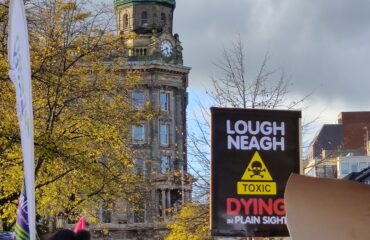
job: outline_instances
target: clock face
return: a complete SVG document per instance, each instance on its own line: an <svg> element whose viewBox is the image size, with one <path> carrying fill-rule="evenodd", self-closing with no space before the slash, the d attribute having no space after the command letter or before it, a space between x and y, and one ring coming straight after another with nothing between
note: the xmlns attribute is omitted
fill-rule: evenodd
<svg viewBox="0 0 370 240"><path fill-rule="evenodd" d="M160 48L161 52L164 57L170 57L172 55L173 49L172 43L168 40L163 40L160 44Z"/></svg>

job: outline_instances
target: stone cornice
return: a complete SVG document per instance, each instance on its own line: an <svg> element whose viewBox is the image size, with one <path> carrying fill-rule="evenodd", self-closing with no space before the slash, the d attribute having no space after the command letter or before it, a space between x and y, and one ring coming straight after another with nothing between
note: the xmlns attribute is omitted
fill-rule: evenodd
<svg viewBox="0 0 370 240"><path fill-rule="evenodd" d="M114 0L114 6L118 6L133 3L159 3L173 6L174 8L176 4L175 1L176 0Z"/></svg>
<svg viewBox="0 0 370 240"><path fill-rule="evenodd" d="M124 69L143 70L156 70L172 72L177 72L187 74L190 72L191 68L189 67L184 66L180 65L167 64L162 62L156 61L149 61L141 62L137 61L135 62L127 62L123 68Z"/></svg>

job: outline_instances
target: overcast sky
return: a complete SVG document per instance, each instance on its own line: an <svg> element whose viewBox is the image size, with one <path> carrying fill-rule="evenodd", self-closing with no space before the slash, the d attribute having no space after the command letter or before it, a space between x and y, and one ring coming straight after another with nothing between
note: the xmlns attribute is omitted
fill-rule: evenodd
<svg viewBox="0 0 370 240"><path fill-rule="evenodd" d="M189 85L192 98L194 92L199 93L203 92L211 73L214 68L212 64L219 58L223 46L227 46L240 35L242 40L246 47L248 61L249 73L252 77L266 52L270 52L271 58L270 63L271 69L283 69L293 84L292 91L295 95L302 96L314 91L309 103L309 110L304 112L306 119L322 111L320 122L335 123L337 115L343 111L370 111L370 12L370 0L193 0L176 0L176 5L174 25L174 32L179 33L184 49L184 64L192 68Z"/></svg>

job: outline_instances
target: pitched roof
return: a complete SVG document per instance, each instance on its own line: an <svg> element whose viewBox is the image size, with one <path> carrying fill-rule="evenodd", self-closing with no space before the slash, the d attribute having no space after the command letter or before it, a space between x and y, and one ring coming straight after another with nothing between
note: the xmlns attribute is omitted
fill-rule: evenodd
<svg viewBox="0 0 370 240"><path fill-rule="evenodd" d="M321 154L322 150L332 150L339 149L343 143L343 131L342 124L324 124L316 136L313 140L310 145L314 146L313 147L313 154L315 158L319 156Z"/></svg>

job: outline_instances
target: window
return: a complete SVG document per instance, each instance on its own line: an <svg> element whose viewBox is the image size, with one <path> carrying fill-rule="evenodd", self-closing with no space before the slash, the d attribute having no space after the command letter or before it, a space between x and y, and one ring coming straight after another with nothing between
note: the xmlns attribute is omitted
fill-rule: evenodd
<svg viewBox="0 0 370 240"><path fill-rule="evenodd" d="M334 178L338 177L336 175L336 166L330 165L328 165L324 167L324 172L325 170L324 176L327 178Z"/></svg>
<svg viewBox="0 0 370 240"><path fill-rule="evenodd" d="M165 26L166 24L166 17L165 13L161 13L160 24L161 26Z"/></svg>
<svg viewBox="0 0 370 240"><path fill-rule="evenodd" d="M146 27L148 24L148 15L146 11L143 11L141 14L141 26Z"/></svg>
<svg viewBox="0 0 370 240"><path fill-rule="evenodd" d="M170 135L169 137L170 130L169 132L170 128L170 125L166 123L161 123L160 126L160 145L163 146L167 146L169 145Z"/></svg>
<svg viewBox="0 0 370 240"><path fill-rule="evenodd" d="M170 165L170 156L164 155L161 158L161 173L164 174L170 171L171 170Z"/></svg>
<svg viewBox="0 0 370 240"><path fill-rule="evenodd" d="M169 190L171 194L171 206L169 207L177 209L180 204L181 206L182 198L182 192L178 190Z"/></svg>
<svg viewBox="0 0 370 240"><path fill-rule="evenodd" d="M135 49L134 51L136 56L146 56L147 54L147 49L145 48L135 48Z"/></svg>
<svg viewBox="0 0 370 240"><path fill-rule="evenodd" d="M347 162L342 162L341 167L341 173L344 174L348 174L349 172L349 163Z"/></svg>
<svg viewBox="0 0 370 240"><path fill-rule="evenodd" d="M143 107L144 106L145 98L144 92L140 91L134 91L136 92L132 92L131 96L132 100L132 104L135 109L139 109Z"/></svg>
<svg viewBox="0 0 370 240"><path fill-rule="evenodd" d="M111 211L109 210L104 209L102 215L102 222L105 223L111 223Z"/></svg>
<svg viewBox="0 0 370 240"><path fill-rule="evenodd" d="M143 143L145 138L145 136L144 125L136 125L138 126L133 126L132 129L132 137L133 143L139 144L137 143Z"/></svg>
<svg viewBox="0 0 370 240"><path fill-rule="evenodd" d="M162 91L161 93L160 91L160 109L163 111L169 111L169 106L170 94L171 93Z"/></svg>
<svg viewBox="0 0 370 240"><path fill-rule="evenodd" d="M325 173L324 168L323 166L317 166L316 169L316 176L320 177L324 177Z"/></svg>
<svg viewBox="0 0 370 240"><path fill-rule="evenodd" d="M126 30L129 26L129 19L128 14L124 14L123 19L123 25Z"/></svg>
<svg viewBox="0 0 370 240"><path fill-rule="evenodd" d="M359 165L359 171L361 171L368 167L368 163L366 162L360 162Z"/></svg>
<svg viewBox="0 0 370 240"><path fill-rule="evenodd" d="M100 207L101 214L100 219L102 223L111 223L112 219L112 210L105 204Z"/></svg>
<svg viewBox="0 0 370 240"><path fill-rule="evenodd" d="M162 216L162 212L163 214L162 209L162 198L165 196L162 196L162 191L160 190L156 190L156 195L159 197L157 198L158 200L157 204L158 208L158 214L161 218Z"/></svg>
<svg viewBox="0 0 370 240"><path fill-rule="evenodd" d="M145 204L146 203L142 202L136 206L134 206L133 217L134 223L144 223L145 221Z"/></svg>
<svg viewBox="0 0 370 240"><path fill-rule="evenodd" d="M146 168L144 159L137 159L135 162L136 168L136 172L138 176L145 176L145 172Z"/></svg>
<svg viewBox="0 0 370 240"><path fill-rule="evenodd" d="M352 163L351 166L351 172L358 172L358 168L357 163Z"/></svg>

